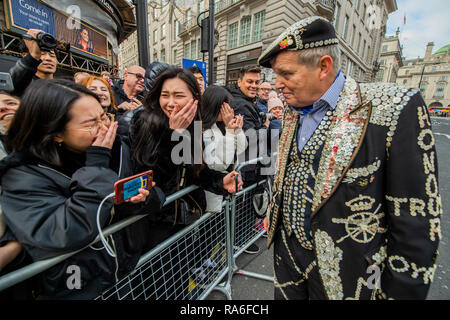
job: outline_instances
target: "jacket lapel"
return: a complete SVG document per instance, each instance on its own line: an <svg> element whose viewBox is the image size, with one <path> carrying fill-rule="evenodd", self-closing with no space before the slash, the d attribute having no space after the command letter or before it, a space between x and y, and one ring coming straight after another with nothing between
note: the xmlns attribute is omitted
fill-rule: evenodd
<svg viewBox="0 0 450 320"><path fill-rule="evenodd" d="M273 193L267 212L267 216L271 222L270 226L268 242L269 247L272 241L275 231L277 218L278 220L279 207L281 200L281 196L285 171L289 154L294 136L296 133L297 124L299 117L298 113L287 108L283 117L282 126L282 130L278 145L277 168L272 189Z"/></svg>
<svg viewBox="0 0 450 320"><path fill-rule="evenodd" d="M344 87L339 98L337 106L334 113L327 138L321 156L315 184L311 219L315 214L333 194L350 166L358 151L363 140L370 117L371 106L369 103L362 106L359 87L353 78L347 77Z"/></svg>

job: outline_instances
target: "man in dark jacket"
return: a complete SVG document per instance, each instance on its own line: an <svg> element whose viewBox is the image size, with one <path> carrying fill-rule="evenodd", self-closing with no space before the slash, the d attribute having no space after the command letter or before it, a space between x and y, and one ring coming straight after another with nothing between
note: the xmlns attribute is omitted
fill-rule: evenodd
<svg viewBox="0 0 450 320"><path fill-rule="evenodd" d="M136 65L132 65L126 69L124 76L124 80L120 81L113 86L112 90L114 94L116 104L119 109L117 113L117 120L124 114L126 110L134 110L142 105L141 101L143 98L143 93L145 89L144 83L145 73L145 69L141 67Z"/></svg>
<svg viewBox="0 0 450 320"><path fill-rule="evenodd" d="M239 159L239 162L249 161L265 154L266 150L264 150L267 144L267 130L269 123L267 117L262 117L256 105L257 101L257 93L259 86L261 68L252 65L241 68L238 80L237 88L226 88L231 93L232 97L230 104L234 111L235 115L238 114L242 115L244 120L243 128L248 140L248 147L245 152L245 159ZM244 186L249 186L261 180L260 170L259 165L248 165L241 169L242 178L244 182ZM251 253L257 253L260 249L254 243L244 252ZM251 221L251 219L244 219L247 221ZM261 145L263 150L258 147ZM259 141L264 139L265 141Z"/></svg>
<svg viewBox="0 0 450 320"><path fill-rule="evenodd" d="M54 50L46 51L41 50L37 42L33 40L24 39L24 41L28 54L18 61L10 70L11 77L15 88L11 95L18 96L22 96L25 90L32 81L40 79L53 79L54 73L56 72L57 62L56 56ZM39 33L44 32L41 30L33 29L29 29L27 33L35 39Z"/></svg>
<svg viewBox="0 0 450 320"><path fill-rule="evenodd" d="M262 117L256 105L257 101L257 93L259 86L261 68L254 66L248 66L241 68L238 80L237 88L227 88L233 97L229 104L233 109L235 114L239 114L243 116L244 122L243 127L249 142L248 147L245 153L245 161L246 161L256 158L261 155L261 150L258 150L259 141L259 137L263 137L267 130L269 123L267 117ZM242 173L245 186L255 183L258 179L258 174L255 166L248 166L243 169Z"/></svg>

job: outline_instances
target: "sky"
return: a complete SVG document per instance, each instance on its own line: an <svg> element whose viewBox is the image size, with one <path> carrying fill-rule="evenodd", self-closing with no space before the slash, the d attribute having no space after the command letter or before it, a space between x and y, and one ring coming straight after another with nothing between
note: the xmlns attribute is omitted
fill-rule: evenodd
<svg viewBox="0 0 450 320"><path fill-rule="evenodd" d="M406 59L410 59L424 56L427 43L434 42L433 53L443 46L450 44L450 0L397 0L398 10L390 14L387 23L386 36L394 35L398 27L400 27L400 44L403 45L403 55ZM404 17L406 17L406 24L404 24Z"/></svg>

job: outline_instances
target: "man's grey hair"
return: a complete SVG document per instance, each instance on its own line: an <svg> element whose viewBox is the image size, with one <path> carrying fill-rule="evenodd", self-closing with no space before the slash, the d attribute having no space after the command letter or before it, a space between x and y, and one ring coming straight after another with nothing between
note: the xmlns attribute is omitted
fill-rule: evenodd
<svg viewBox="0 0 450 320"><path fill-rule="evenodd" d="M339 71L341 62L341 51L338 44L333 45L329 45L315 48L311 48L304 50L299 50L297 53L297 62L304 65L308 67L316 67L322 57L327 55L331 57L333 61L333 69L336 73Z"/></svg>

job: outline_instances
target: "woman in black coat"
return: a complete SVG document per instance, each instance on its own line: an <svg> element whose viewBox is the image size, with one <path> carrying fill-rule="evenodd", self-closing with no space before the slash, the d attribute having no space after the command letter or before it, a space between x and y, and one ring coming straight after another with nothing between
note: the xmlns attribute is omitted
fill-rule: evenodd
<svg viewBox="0 0 450 320"><path fill-rule="evenodd" d="M6 138L6 147L11 153L0 162L0 174L2 193L0 199L5 219L12 236L18 240L34 261L46 259L86 247L98 235L97 210L102 200L114 191L114 184L117 180L132 175L133 171L129 148L116 137L117 123L111 123L102 108L96 95L89 90L70 81L60 80L39 80L32 84L23 98ZM133 269L142 253L145 238L138 233L140 227L138 222L107 238L116 256L110 256L100 242L85 249L39 275L40 293L43 298L63 298L90 299L95 297ZM141 189L138 195L129 199L128 203L114 206L112 197L105 201L101 209L99 219L101 229L132 214L159 210L165 199L161 191L155 186L149 191Z"/></svg>
<svg viewBox="0 0 450 320"><path fill-rule="evenodd" d="M138 171L153 170L155 183L168 195L191 185L197 185L211 192L224 195L236 192L235 176L239 174L234 171L228 174L223 173L209 169L203 162L202 128L200 107L201 103L201 93L197 81L191 72L178 68L169 68L158 76L149 93L143 102L144 109L137 112L131 121L129 135L133 155L138 167ZM153 247L182 228L186 225L180 215L179 204L173 204L165 207L160 214L149 216L151 232L151 241ZM204 211L206 207L205 195L203 190L199 189L184 198L194 206ZM239 189L243 182L238 178Z"/></svg>

